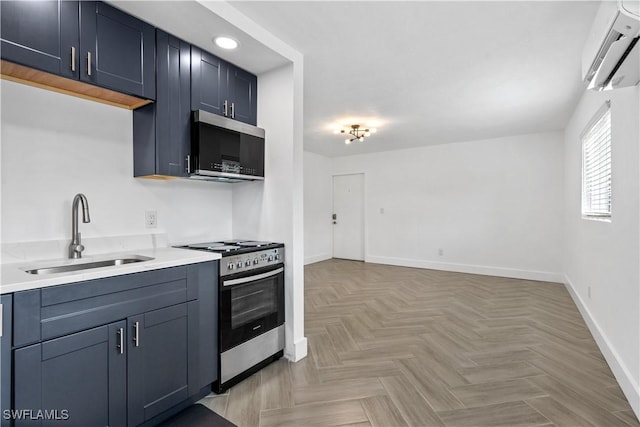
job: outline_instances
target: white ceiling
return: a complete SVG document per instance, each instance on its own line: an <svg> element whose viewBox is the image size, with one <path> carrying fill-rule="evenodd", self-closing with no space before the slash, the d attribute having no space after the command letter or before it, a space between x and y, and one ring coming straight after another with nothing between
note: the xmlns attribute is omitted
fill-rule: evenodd
<svg viewBox="0 0 640 427"><path fill-rule="evenodd" d="M599 3L592 1L470 1L350 1L233 1L234 7L304 55L304 146L306 150L329 156L339 156L564 129L583 88L580 78L580 60L582 47ZM109 1L120 8L256 74L284 65L287 60L218 17L200 3L188 1L121 1ZM340 123L377 126L379 132L364 142L345 145L343 137L333 134L332 129ZM241 48L234 52L222 51L210 41L217 34L229 34L240 40Z"/></svg>
<svg viewBox="0 0 640 427"><path fill-rule="evenodd" d="M304 146L306 150L330 156L339 156L443 143L475 140L536 132L560 130L564 128L583 88L580 77L580 60L582 48L599 3L568 1L458 2L412 1L341 2L325 1L240 1L232 5L281 39L305 55L304 118ZM345 145L344 138L332 133L331 128L337 122L351 123L367 121L378 122L378 133L364 142Z"/></svg>
<svg viewBox="0 0 640 427"><path fill-rule="evenodd" d="M255 74L259 74L286 64L288 60L249 36L215 14L200 3L192 1L157 1L107 0L107 2L161 29L209 52ZM219 48L211 41L217 35L224 35L231 36L240 42L240 48L234 51L230 51Z"/></svg>

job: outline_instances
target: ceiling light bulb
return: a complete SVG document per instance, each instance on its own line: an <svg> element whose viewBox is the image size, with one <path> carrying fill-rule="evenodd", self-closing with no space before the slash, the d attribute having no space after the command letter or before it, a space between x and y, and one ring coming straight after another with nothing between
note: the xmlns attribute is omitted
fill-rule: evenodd
<svg viewBox="0 0 640 427"><path fill-rule="evenodd" d="M362 136L361 136L357 139L360 141L364 141L364 137Z"/></svg>
<svg viewBox="0 0 640 427"><path fill-rule="evenodd" d="M239 43L234 39L226 36L220 36L214 38L214 43L219 47L223 49L231 50L237 48Z"/></svg>
<svg viewBox="0 0 640 427"><path fill-rule="evenodd" d="M375 128L371 128L370 131L370 133L376 133L377 131L377 129Z"/></svg>
<svg viewBox="0 0 640 427"><path fill-rule="evenodd" d="M366 137L368 137L372 134L368 131L364 133L365 138Z"/></svg>
<svg viewBox="0 0 640 427"><path fill-rule="evenodd" d="M353 141L349 139L345 139L345 144L347 144L347 145L351 143Z"/></svg>

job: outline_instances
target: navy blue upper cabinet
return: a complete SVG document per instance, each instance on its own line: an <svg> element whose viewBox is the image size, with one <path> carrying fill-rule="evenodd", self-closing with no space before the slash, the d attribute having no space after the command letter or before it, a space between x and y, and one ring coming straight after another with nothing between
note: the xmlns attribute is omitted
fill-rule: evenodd
<svg viewBox="0 0 640 427"><path fill-rule="evenodd" d="M190 54L190 45L157 28L156 33L157 66L156 77L157 85L156 102L135 110L133 114L134 144L134 176L150 176L154 175L173 176L187 176L186 156L190 154L191 79Z"/></svg>
<svg viewBox="0 0 640 427"><path fill-rule="evenodd" d="M1 59L31 68L88 83L125 94L155 100L155 29L150 25L102 2L52 0L48 1L1 1ZM68 85L58 81L47 80L46 86L59 87L70 92L82 93L86 96L100 98L75 87L70 91ZM34 76L26 76L22 80L28 80ZM35 83L44 83L36 78ZM108 100L114 101L110 96Z"/></svg>
<svg viewBox="0 0 640 427"><path fill-rule="evenodd" d="M228 76L229 98L231 101L231 107L230 116L235 119L239 120L243 122L255 125L257 121L257 77L233 65L229 65Z"/></svg>
<svg viewBox="0 0 640 427"><path fill-rule="evenodd" d="M157 83L156 122L157 173L162 175L187 176L186 156L190 154L190 119L191 115L190 102L190 45L160 30L157 30L157 43L159 47L157 59Z"/></svg>
<svg viewBox="0 0 640 427"><path fill-rule="evenodd" d="M253 125L257 124L257 77L192 45L191 56L192 65L191 104L193 110L199 109L245 122Z"/></svg>
<svg viewBox="0 0 640 427"><path fill-rule="evenodd" d="M102 2L82 1L80 5L80 79L103 87L149 99L155 99L155 34L154 27Z"/></svg>
<svg viewBox="0 0 640 427"><path fill-rule="evenodd" d="M3 59L43 71L72 78L78 78L79 74L78 62L79 48L79 28L78 1L0 1L1 28L1 54ZM71 63L74 58L76 63Z"/></svg>
<svg viewBox="0 0 640 427"><path fill-rule="evenodd" d="M191 50L191 71L192 85L191 104L192 110L204 110L215 114L227 116L230 107L228 103L227 76L227 64L223 61L215 56L192 45Z"/></svg>

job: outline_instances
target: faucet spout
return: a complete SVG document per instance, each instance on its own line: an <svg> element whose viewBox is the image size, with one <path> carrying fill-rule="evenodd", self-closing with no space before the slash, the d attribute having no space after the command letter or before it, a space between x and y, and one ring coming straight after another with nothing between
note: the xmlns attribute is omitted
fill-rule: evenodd
<svg viewBox="0 0 640 427"><path fill-rule="evenodd" d="M89 205L85 195L79 192L74 198L72 204L72 238L69 247L69 258L77 259L82 257L82 252L85 248L81 243L81 234L78 229L78 205L82 203L83 223L90 223Z"/></svg>

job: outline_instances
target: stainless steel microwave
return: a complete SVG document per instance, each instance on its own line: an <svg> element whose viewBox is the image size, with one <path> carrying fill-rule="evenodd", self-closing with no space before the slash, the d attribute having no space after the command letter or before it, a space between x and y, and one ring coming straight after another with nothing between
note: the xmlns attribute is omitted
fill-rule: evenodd
<svg viewBox="0 0 640 427"><path fill-rule="evenodd" d="M191 155L189 159L190 178L197 179L234 182L264 180L265 130L258 127L220 116L201 110L194 110L192 114L192 138Z"/></svg>

